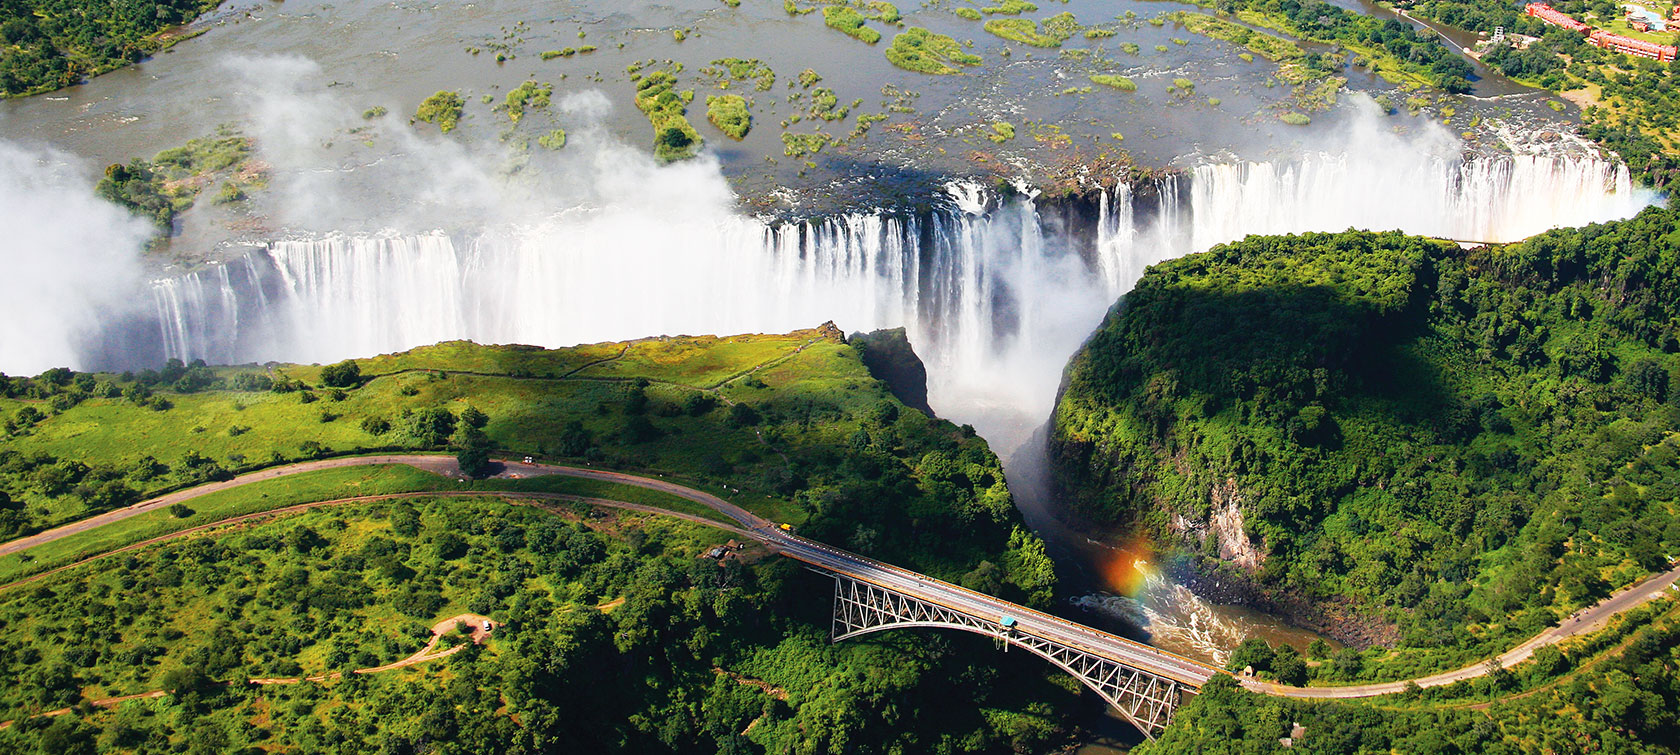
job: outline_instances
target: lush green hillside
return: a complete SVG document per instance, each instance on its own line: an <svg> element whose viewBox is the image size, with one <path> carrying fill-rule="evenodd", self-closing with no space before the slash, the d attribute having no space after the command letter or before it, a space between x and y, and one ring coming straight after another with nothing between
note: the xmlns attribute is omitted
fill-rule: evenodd
<svg viewBox="0 0 1680 755"><path fill-rule="evenodd" d="M191 20L219 5L216 0L0 0L0 96L28 94L53 90L80 82L83 78L134 63L173 40L162 39L158 33Z"/></svg>
<svg viewBox="0 0 1680 755"><path fill-rule="evenodd" d="M660 339L553 350L451 343L337 365L218 368L178 365L131 375L76 374L58 369L34 378L0 378L0 410L6 434L0 442L1 537L25 533L132 502L145 495L280 462L381 449L475 450L484 448L677 476L829 542L955 579L990 560L1017 596L1048 601L1050 578L1034 537L1026 549L1008 547L1017 520L999 463L981 438L904 405L867 371L857 352L830 328L786 335Z"/></svg>
<svg viewBox="0 0 1680 755"><path fill-rule="evenodd" d="M13 681L0 697L0 752L129 752L998 752L1049 747L1065 739L1078 685L1030 656L998 654L984 638L889 633L835 647L827 643L830 582L754 546L721 562L700 556L728 534L668 519L481 495L500 488L575 493L710 514L670 495L620 485L559 477L457 481L402 466L327 469L239 485L0 558L0 582L184 528L303 503L374 494L409 495L245 520L150 544L0 591L0 672ZM831 326L786 335L655 339L554 350L452 343L335 365L216 368L175 364L133 375L51 373L0 380L0 481L9 536L69 521L158 492L280 462L389 448L450 451L470 465L492 451L644 472L707 489L818 538L1029 602L1048 602L1055 578L1041 542L1020 528L996 456L971 432L902 405ZM450 620L470 612L504 624L486 644L434 657L460 640ZM248 679L292 679L387 666L425 652L420 661L401 668L298 683L245 684ZM106 706L94 702L161 690L172 694Z"/></svg>
<svg viewBox="0 0 1680 755"><path fill-rule="evenodd" d="M1188 559L1195 572L1258 587L1261 597L1346 638L1398 645L1316 667L1320 679L1399 678L1498 650L1680 556L1680 413L1671 384L1680 355L1680 212L1652 209L1629 221L1548 233L1516 246L1472 250L1391 234L1347 233L1252 239L1153 267L1075 359L1055 420L1053 452L1059 482L1096 518L1139 522Z"/></svg>
<svg viewBox="0 0 1680 755"><path fill-rule="evenodd" d="M97 752L185 753L886 752L1009 752L1015 745L1040 749L1062 736L1058 715L1076 702L1052 669L1023 654L996 654L985 639L925 635L828 645L826 580L752 547L721 562L700 556L727 534L662 517L634 514L595 515L579 504L544 510L483 499L443 499L354 504L174 541L0 594L0 672L10 681L0 692L0 720L24 720L0 731L0 752L72 755ZM402 668L321 681L249 685L246 679L293 679L393 664L425 649L436 625L446 634L435 652L459 643L467 649ZM482 647L466 643L449 619L471 611L502 624ZM92 701L155 690L175 694L103 707ZM67 707L66 716L22 718Z"/></svg>
<svg viewBox="0 0 1680 755"><path fill-rule="evenodd" d="M1427 753L1431 755L1600 752L1666 755L1680 751L1680 632L1680 608L1669 601L1639 609L1625 621L1589 640L1477 681L1364 702L1310 702L1267 697L1243 691L1229 679L1217 679L1178 712L1173 724L1160 739L1135 750L1136 755L1222 754L1278 752L1279 739L1296 734L1290 752L1350 754Z"/></svg>

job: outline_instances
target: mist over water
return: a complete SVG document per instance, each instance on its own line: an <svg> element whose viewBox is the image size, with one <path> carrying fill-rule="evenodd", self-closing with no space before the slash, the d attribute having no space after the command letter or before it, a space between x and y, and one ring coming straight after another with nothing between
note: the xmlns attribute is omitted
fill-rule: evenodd
<svg viewBox="0 0 1680 755"><path fill-rule="evenodd" d="M103 346L86 342L99 337L104 323L127 312L131 303L144 297L138 257L150 233L148 225L96 196L73 157L48 149L33 149L0 140L0 253L0 347L0 371L32 375L57 366L77 368L102 359Z"/></svg>
<svg viewBox="0 0 1680 755"><path fill-rule="evenodd" d="M1142 186L1119 185L1088 198L1045 205L1029 188L1006 197L974 184L953 182L924 210L874 209L801 221L777 221L740 214L714 163L661 166L603 137L568 174L589 192L573 206L523 221L500 218L475 226L354 233L300 233L269 242L258 253L153 285L159 354L215 362L286 361L321 362L398 350L449 339L555 346L665 334L784 331L832 320L848 331L904 326L929 368L931 402L943 416L977 425L1000 450L1016 448L1050 413L1063 366L1108 308L1152 264L1247 235L1360 227L1477 240L1514 240L1544 229L1629 216L1649 202L1620 164L1582 155L1467 156L1372 128L1349 138L1361 148L1270 162L1208 162Z"/></svg>

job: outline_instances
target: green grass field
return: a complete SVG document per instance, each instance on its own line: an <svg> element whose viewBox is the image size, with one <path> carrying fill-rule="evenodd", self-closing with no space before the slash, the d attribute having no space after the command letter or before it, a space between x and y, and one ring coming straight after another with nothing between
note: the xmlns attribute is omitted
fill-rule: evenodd
<svg viewBox="0 0 1680 755"><path fill-rule="evenodd" d="M193 513L181 519L166 509L151 511L0 558L0 584L59 567L146 540L232 518L307 503L337 499L411 492L460 491L503 491L556 493L646 505L732 524L731 520L707 507L671 494L625 484L556 475L518 479L488 479L460 483L413 467L399 464L321 470L256 482L192 499L185 504Z"/></svg>
<svg viewBox="0 0 1680 755"><path fill-rule="evenodd" d="M865 367L858 352L830 327L777 335L658 338L557 350L451 342L353 362L355 366L281 365L214 368L181 366L129 376L52 373L0 383L0 473L0 540L40 531L167 491L246 471L330 456L380 452L453 452L470 444L490 447L492 453L666 478L717 495L774 521L794 524L814 537L954 579L1009 540L1014 514L999 464L981 438L904 406ZM451 489L458 484L411 471L343 470L230 491L190 503L196 514L180 520L160 511L34 549L24 558L0 559L0 580L13 579L166 532L236 515L299 503L366 494ZM535 489L617 499L710 517L706 508L641 489L570 480L473 482L470 489Z"/></svg>
<svg viewBox="0 0 1680 755"><path fill-rule="evenodd" d="M631 485L581 478L554 475L516 479L491 479L471 482L470 487L476 490L504 490L509 491L555 493L645 505L698 516L727 524L733 524L733 520L705 506L672 494Z"/></svg>
<svg viewBox="0 0 1680 755"><path fill-rule="evenodd" d="M454 342L358 361L364 383L342 391L320 387L320 366L283 365L269 371L276 378L298 380L312 387L302 392L242 391L221 388L188 393L160 392L172 406L160 412L124 398L86 398L59 412L46 400L0 399L0 416L15 416L26 407L48 416L0 441L0 455L9 450L24 458L46 453L58 462L112 472L139 493L149 495L190 481L178 462L190 453L200 454L235 472L321 455L398 448L435 448L395 430L376 435L363 428L370 417L399 426L403 412L442 407L458 415L470 405L489 415L488 436L507 452L559 456L566 424L579 421L590 434L590 444L568 455L578 457L593 449L595 459L633 468L660 467L699 475L713 455L731 456L731 465L753 464L770 453L750 430L728 424L724 400L766 403L784 399L840 401L859 407L881 399L861 364L832 358L840 343L816 344L808 354L798 351L816 336L815 331L782 336L663 339L552 350L484 346ZM93 513L68 484L53 492L37 481L38 470L15 458L0 464L0 487L23 504L35 527L54 526ZM645 380L652 436L621 439L626 416L615 409L629 401L637 380ZM768 363L782 367L712 394L712 409L699 416L678 409L694 393L744 375ZM147 456L171 470L148 480L131 470ZM226 383L250 368L218 368L215 373ZM858 391L847 396L835 388L836 379Z"/></svg>

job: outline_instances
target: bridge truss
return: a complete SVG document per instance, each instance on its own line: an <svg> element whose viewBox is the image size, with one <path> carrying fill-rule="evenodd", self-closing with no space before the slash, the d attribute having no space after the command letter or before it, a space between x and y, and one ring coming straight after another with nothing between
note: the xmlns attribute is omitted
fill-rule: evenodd
<svg viewBox="0 0 1680 755"><path fill-rule="evenodd" d="M1151 740L1168 726L1185 686L1172 679L1146 672L1091 651L1003 626L999 617L980 617L844 575L829 573L836 585L831 633L832 643L886 629L921 627L955 629L986 635L1037 654L1079 679Z"/></svg>

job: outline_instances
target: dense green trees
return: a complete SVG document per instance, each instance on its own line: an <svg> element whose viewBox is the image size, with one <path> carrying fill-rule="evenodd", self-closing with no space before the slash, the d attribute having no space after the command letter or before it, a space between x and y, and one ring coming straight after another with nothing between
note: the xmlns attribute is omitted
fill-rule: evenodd
<svg viewBox="0 0 1680 755"><path fill-rule="evenodd" d="M1460 93L1469 91L1469 79L1474 70L1452 49L1444 45L1433 34L1396 19L1380 19L1317 0L1216 0L1211 4L1219 10L1227 12L1252 11L1269 16L1292 33L1308 39L1340 43L1389 55L1394 65L1427 81L1447 92ZM1305 61L1309 68L1323 66L1322 55L1314 53Z"/></svg>
<svg viewBox="0 0 1680 755"><path fill-rule="evenodd" d="M1059 478L1089 514L1138 522L1201 559L1199 569L1233 575L1270 595L1353 601L1422 667L1454 661L1449 648L1499 648L1680 555L1680 415L1669 378L1680 362L1680 212L1651 208L1630 221L1546 233L1516 246L1470 250L1393 234L1347 233L1252 239L1153 267L1076 359L1056 419L1054 451ZM1247 534L1233 542L1208 528L1215 508L1235 500ZM1219 559L1221 548L1257 550L1259 567L1247 572ZM1368 663L1361 674L1391 675L1399 670Z"/></svg>
<svg viewBox="0 0 1680 755"><path fill-rule="evenodd" d="M0 0L0 95L18 95L63 88L88 77L141 60L159 47L157 32L189 21L219 4L214 0Z"/></svg>
<svg viewBox="0 0 1680 755"><path fill-rule="evenodd" d="M1138 755L1163 755L1192 752L1213 755L1277 751L1280 738L1294 736L1292 751L1345 755L1389 753L1424 753L1447 755L1463 753L1605 752L1672 755L1680 742L1680 636L1670 602L1655 624L1615 646L1590 669L1571 674L1563 652L1547 647L1534 663L1496 672L1477 682L1409 692L1372 702L1311 702L1268 697L1243 691L1231 679L1217 678L1176 713L1174 723L1160 738L1137 749ZM1590 648L1576 648L1569 655L1590 656ZM1477 710L1469 706L1476 700L1487 700ZM1256 654L1264 656L1264 642Z"/></svg>
<svg viewBox="0 0 1680 755"><path fill-rule="evenodd" d="M240 186L248 188L261 181L260 171L247 163L252 153L253 142L228 126L221 126L214 135L190 140L186 145L160 152L150 161L137 158L126 165L116 164L109 165L95 189L101 196L151 221L160 234L168 235L171 231L175 217L193 206L201 189L211 181L205 176L228 175L230 185L238 192Z"/></svg>
<svg viewBox="0 0 1680 755"><path fill-rule="evenodd" d="M322 383L327 386L345 388L354 387L360 383L361 377L359 365L353 360L346 360L322 368L320 375Z"/></svg>
<svg viewBox="0 0 1680 755"><path fill-rule="evenodd" d="M717 752L740 753L1042 751L1061 741L1075 696L1047 680L1059 672L1026 655L996 653L985 638L936 634L898 635L829 645L824 580L778 558L716 561L698 556L726 536L697 526L632 514L595 519L584 506L549 512L481 499L391 503L318 511L204 539L179 541L0 596L0 671L15 682L0 691L0 720L111 695L167 688L172 697L27 721L0 731L0 751L60 753L84 744L143 752L246 752L250 747L305 752ZM431 624L463 611L487 614L502 622L488 651L472 646L448 658L395 672L298 685L246 686L242 680L370 667L407 657L425 645Z"/></svg>

